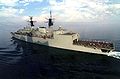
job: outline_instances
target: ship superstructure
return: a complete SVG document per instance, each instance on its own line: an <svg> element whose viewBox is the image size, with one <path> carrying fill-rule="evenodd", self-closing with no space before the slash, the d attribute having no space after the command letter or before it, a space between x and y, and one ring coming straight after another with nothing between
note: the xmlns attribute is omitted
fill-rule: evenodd
<svg viewBox="0 0 120 79"><path fill-rule="evenodd" d="M107 54L113 51L114 49L113 43L104 41L100 41L92 40L93 41L87 40L80 40L80 34L78 33L72 32L67 30L60 26L59 25L58 29L54 29L53 24L53 20L52 15L50 10L50 16L48 20L48 27L36 27L38 28L33 27L35 21L32 20L32 17L30 17L30 21L29 21L31 26L29 27L24 27L23 29L19 29L19 30L15 32L11 32L14 38L15 38L28 42L37 44L42 45L58 48L63 49L77 51L90 53L101 54Z"/></svg>

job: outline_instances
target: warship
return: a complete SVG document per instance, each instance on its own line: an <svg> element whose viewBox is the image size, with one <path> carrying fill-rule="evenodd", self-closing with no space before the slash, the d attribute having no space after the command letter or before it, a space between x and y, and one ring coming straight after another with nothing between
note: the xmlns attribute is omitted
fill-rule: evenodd
<svg viewBox="0 0 120 79"><path fill-rule="evenodd" d="M53 18L50 10L50 15L48 19L48 27L34 27L34 22L36 21L33 21L33 17L30 17L29 24L30 22L30 26L27 26L14 32L11 32L12 37L13 37L20 40L30 43L41 45L47 46L49 47L61 49L73 51L83 52L87 53L100 54L107 55L115 50L114 45L112 42L96 40L85 40L81 39L80 34L75 32L73 32L63 28L64 27L59 26L58 29L54 29L53 20Z"/></svg>

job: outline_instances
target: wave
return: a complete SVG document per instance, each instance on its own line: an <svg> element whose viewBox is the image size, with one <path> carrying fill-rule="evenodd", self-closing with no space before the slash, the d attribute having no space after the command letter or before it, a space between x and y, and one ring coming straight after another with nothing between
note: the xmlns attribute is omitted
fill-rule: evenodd
<svg viewBox="0 0 120 79"><path fill-rule="evenodd" d="M14 63L19 62L22 57L20 56L1 56L0 54L0 64L16 64Z"/></svg>
<svg viewBox="0 0 120 79"><path fill-rule="evenodd" d="M9 49L7 48L0 48L0 50Z"/></svg>
<svg viewBox="0 0 120 79"><path fill-rule="evenodd" d="M23 53L23 52L18 51L14 51L10 50L12 51L8 50L10 51L6 50L0 50L0 63L3 64L3 63L6 64L16 64L14 63L19 62L22 57Z"/></svg>
<svg viewBox="0 0 120 79"><path fill-rule="evenodd" d="M0 51L0 55L22 55L24 53L17 51Z"/></svg>
<svg viewBox="0 0 120 79"><path fill-rule="evenodd" d="M115 51L113 52L108 54L108 56L110 56L115 58L120 59L120 52Z"/></svg>

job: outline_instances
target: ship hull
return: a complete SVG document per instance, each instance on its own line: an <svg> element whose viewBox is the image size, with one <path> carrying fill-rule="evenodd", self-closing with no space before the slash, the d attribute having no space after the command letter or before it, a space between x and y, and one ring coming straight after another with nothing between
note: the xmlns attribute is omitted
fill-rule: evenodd
<svg viewBox="0 0 120 79"><path fill-rule="evenodd" d="M63 63L66 62L70 62L71 64L71 61L76 61L73 63L77 63L78 64L80 62L94 62L104 60L104 58L108 57L107 56L103 54L98 54L86 52L74 50L65 49L54 47L49 46L35 43L29 42L23 41L25 40L18 39L13 37L13 39L17 41L17 44L19 41L19 44L24 50L29 49L28 51L30 50L35 51L31 53L37 53L42 55L39 57L44 57L46 58L41 61L43 61L47 59L49 59L45 62L49 61L48 62L52 61L52 62L54 61L56 63L60 63L60 61L63 61Z"/></svg>
<svg viewBox="0 0 120 79"><path fill-rule="evenodd" d="M109 63L110 65L113 61L114 60L119 60L113 57L107 56L103 54L98 54L86 52L78 51L71 50L59 48L47 46L46 45L42 45L28 42L26 42L22 40L14 38L15 41L17 41L16 44L17 42L19 46L17 47L22 47L25 52L24 54L30 55L29 54L35 55L33 54L38 55L39 59L40 57L39 61L42 63L56 65L64 66L66 63L66 66L71 65L77 66L86 64L85 68L90 65L87 64L91 64L95 66L100 66L100 68L103 67L103 69L100 70L102 71L104 70L105 72L104 67L105 65L107 69ZM94 70L94 67L93 68Z"/></svg>
<svg viewBox="0 0 120 79"><path fill-rule="evenodd" d="M103 52L102 53L100 49L95 49L81 46L76 45L72 45L60 44L56 45L58 44L53 40L55 39L46 39L35 37L23 36L25 35L12 34L12 38L13 37L20 40L31 43L35 44L42 45L46 46L60 49L68 50L72 51L70 50L75 51L87 53L96 54L108 55L108 53Z"/></svg>
<svg viewBox="0 0 120 79"><path fill-rule="evenodd" d="M27 42L23 40L15 38L16 42L18 46L16 47L22 47L24 52L23 54L28 54L26 55L22 55L25 56L27 58L31 58L30 63L34 63L32 64L36 63L34 62L44 65L42 69L44 69L48 71L54 70L55 68L55 74L56 72L56 68L60 73L58 74L66 77L62 79L64 79L69 78L67 77L71 74L74 78L79 78L79 79L84 76L86 77L84 78L87 79L89 78L85 76L92 76L98 78L98 74L100 78L108 78L107 76L112 74L113 76L114 74L119 76L119 67L115 64L117 63L115 62L120 63L120 61L112 57L106 56L106 55L90 53L86 52L77 51L64 49L52 47L46 45L36 44L38 43ZM51 69L51 70L49 69L50 67ZM53 71L52 74L54 74ZM115 73L118 72L118 74ZM71 76L69 77L70 79L71 77Z"/></svg>

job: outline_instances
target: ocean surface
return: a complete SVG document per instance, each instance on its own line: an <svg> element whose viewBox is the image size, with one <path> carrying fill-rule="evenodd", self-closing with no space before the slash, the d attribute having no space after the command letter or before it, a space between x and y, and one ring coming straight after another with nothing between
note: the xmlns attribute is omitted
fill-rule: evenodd
<svg viewBox="0 0 120 79"><path fill-rule="evenodd" d="M12 38L11 37L10 32L13 31L14 31L21 27L16 25L2 24L0 26L0 79L120 79L120 52L120 34L118 26L114 27L114 30L111 26L108 30L106 26L104 29L99 26L94 29L95 28L91 28L92 26L92 24L89 28L83 27L85 28L78 28L74 27L74 30L71 26L69 27L65 27L80 33L81 37L79 38L84 39L95 39L111 41L114 43L116 52L113 52L110 56L98 55L85 53L81 52L77 52L66 50L51 48L43 46L36 45L28 43ZM83 24L82 24L83 26L85 25Z"/></svg>

